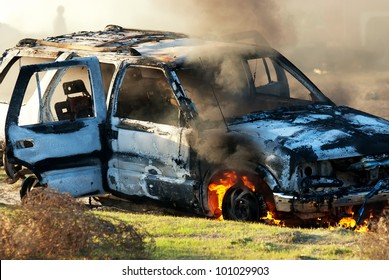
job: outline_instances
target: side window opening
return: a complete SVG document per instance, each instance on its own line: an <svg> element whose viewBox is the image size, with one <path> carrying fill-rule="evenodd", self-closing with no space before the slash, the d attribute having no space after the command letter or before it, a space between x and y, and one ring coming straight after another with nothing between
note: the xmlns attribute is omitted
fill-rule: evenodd
<svg viewBox="0 0 389 280"><path fill-rule="evenodd" d="M179 108L172 90L164 74L160 69L136 67L128 67L125 72L118 94L116 116L118 117L164 124L173 125L177 126L179 123Z"/></svg>
<svg viewBox="0 0 389 280"><path fill-rule="evenodd" d="M310 91L299 81L278 63L278 61L268 57L252 59L247 61L255 89L255 95L257 99L263 100L262 106L264 110L270 110L282 106L289 106L300 105L312 102Z"/></svg>
<svg viewBox="0 0 389 280"><path fill-rule="evenodd" d="M278 65L274 65L273 61L267 57L263 58L250 59L247 62L249 66L255 88L255 94L264 94L277 96L284 97L289 97L289 89L288 82Z"/></svg>
<svg viewBox="0 0 389 280"><path fill-rule="evenodd" d="M43 123L62 121L72 121L81 118L95 117L93 105L91 87L87 68L83 67L73 67L62 70L52 70L36 73L31 78L28 85L26 94L25 94L19 117L19 125L29 125Z"/></svg>
<svg viewBox="0 0 389 280"><path fill-rule="evenodd" d="M274 82L276 82L276 77L274 69L271 64L268 63L266 58L259 58L255 59L251 59L247 61L251 72L253 81L256 88L270 84Z"/></svg>

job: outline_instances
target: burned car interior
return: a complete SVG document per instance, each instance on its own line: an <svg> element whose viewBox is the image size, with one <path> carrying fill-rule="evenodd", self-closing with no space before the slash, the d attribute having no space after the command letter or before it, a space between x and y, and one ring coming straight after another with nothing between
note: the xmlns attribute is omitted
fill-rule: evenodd
<svg viewBox="0 0 389 280"><path fill-rule="evenodd" d="M26 121L19 123L25 125L29 124L67 120L73 120L77 118L93 117L94 114L88 74L84 69L73 68L63 73L56 78L58 80L56 84L52 84L48 87L45 80L50 74L48 71L36 72L27 85L27 91L31 91L25 97L22 103L30 106L22 106L21 116L27 116L21 119ZM40 112L36 115L36 119L27 117L31 112L31 104L42 104L34 107L41 108ZM73 80L74 77L78 77L82 79Z"/></svg>
<svg viewBox="0 0 389 280"><path fill-rule="evenodd" d="M11 68L18 75L10 102L5 125L5 170L12 179L23 177L21 195L36 187L51 187L78 197L101 197L108 194L124 199L156 201L200 215L220 219L258 222L270 213L279 219L294 218L302 221L322 219L335 220L352 214L360 223L373 212L377 214L387 206L389 195L389 121L345 106L337 106L285 57L260 39L254 44L247 44L227 37L211 40L170 32L131 29L110 25L103 30L77 32L40 40L26 39L2 55L0 69L0 77L4 83ZM0 85L5 89L12 91L10 85ZM22 65L16 65L19 60L27 61Z"/></svg>
<svg viewBox="0 0 389 280"><path fill-rule="evenodd" d="M55 110L58 120L70 119L73 120L76 118L91 117L93 116L92 100L90 94L86 88L84 82L81 80L73 80L75 81L66 82L62 84L65 96L67 96L66 101L63 101L55 103Z"/></svg>
<svg viewBox="0 0 389 280"><path fill-rule="evenodd" d="M162 71L156 69L128 67L124 75L118 96L116 116L123 118L135 119L145 121L156 122L174 125L178 125L179 109L173 93Z"/></svg>

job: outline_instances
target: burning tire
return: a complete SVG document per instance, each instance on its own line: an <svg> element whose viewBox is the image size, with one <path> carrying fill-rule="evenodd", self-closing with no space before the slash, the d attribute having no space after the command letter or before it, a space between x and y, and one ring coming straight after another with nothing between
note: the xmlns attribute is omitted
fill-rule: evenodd
<svg viewBox="0 0 389 280"><path fill-rule="evenodd" d="M243 221L259 221L261 217L266 216L268 208L265 202L259 178L252 174L238 172L234 170L224 170L215 174L208 185L208 206L214 218L221 219Z"/></svg>
<svg viewBox="0 0 389 280"><path fill-rule="evenodd" d="M237 186L229 189L226 193L223 200L222 212L224 219L228 220L249 221L258 221L263 214L266 207L262 199L258 199L256 195L248 188L243 186Z"/></svg>

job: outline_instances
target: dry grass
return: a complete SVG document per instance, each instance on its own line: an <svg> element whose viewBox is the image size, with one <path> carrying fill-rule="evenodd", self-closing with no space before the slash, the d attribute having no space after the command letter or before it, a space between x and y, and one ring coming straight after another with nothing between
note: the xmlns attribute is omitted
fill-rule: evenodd
<svg viewBox="0 0 389 280"><path fill-rule="evenodd" d="M379 219L379 220L372 224L370 232L364 234L360 240L359 246L361 251L361 259L378 260L389 260L389 209L385 209L382 216Z"/></svg>
<svg viewBox="0 0 389 280"><path fill-rule="evenodd" d="M70 195L62 194L47 189L41 191L31 192L21 205L13 207L9 214L0 217L1 246L0 259L141 259L148 258L148 254L152 251L155 246L153 241L145 231L121 221L113 221L99 219L83 205L79 203Z"/></svg>
<svg viewBox="0 0 389 280"><path fill-rule="evenodd" d="M386 210L381 218L371 225L370 233L357 233L341 228L336 230L292 228L284 228L251 223L221 222L211 220L160 215L143 215L117 211L94 211L77 202L73 197L48 190L38 192L32 192L21 205L2 207L0 218L0 232L1 236L0 259L222 259L373 259L389 260L389 210ZM147 231L134 225L134 223L142 225ZM153 233L153 239L147 232Z"/></svg>

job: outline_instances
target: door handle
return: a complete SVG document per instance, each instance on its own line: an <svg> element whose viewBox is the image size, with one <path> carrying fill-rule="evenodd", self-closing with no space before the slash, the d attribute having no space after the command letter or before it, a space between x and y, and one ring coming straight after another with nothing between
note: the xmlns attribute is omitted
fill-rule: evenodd
<svg viewBox="0 0 389 280"><path fill-rule="evenodd" d="M31 139L23 139L25 140L20 140L16 141L15 145L17 149L21 149L30 148L34 146L33 140Z"/></svg>

